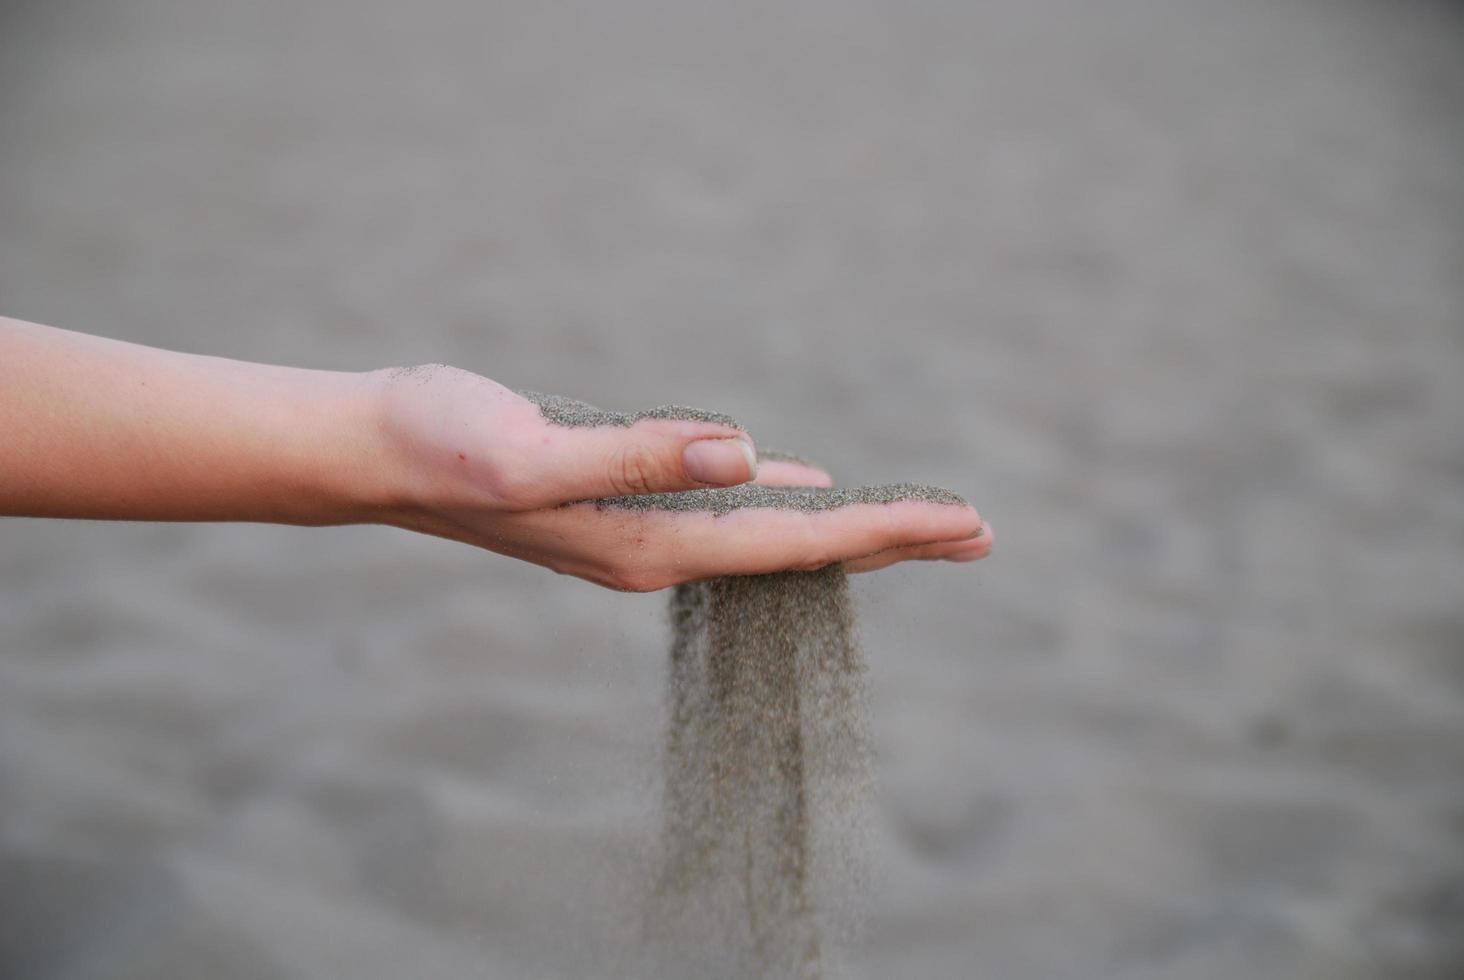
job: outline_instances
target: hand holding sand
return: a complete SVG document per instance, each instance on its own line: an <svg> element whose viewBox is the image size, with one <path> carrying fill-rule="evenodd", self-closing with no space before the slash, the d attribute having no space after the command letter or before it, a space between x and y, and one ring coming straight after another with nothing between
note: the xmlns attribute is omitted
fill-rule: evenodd
<svg viewBox="0 0 1464 980"><path fill-rule="evenodd" d="M271 366L159 350L0 318L0 515L172 521L255 521L307 525L382 523L455 539L618 589L644 591L719 576L817 568L840 562L857 572L908 559L970 560L987 554L991 538L975 511L952 493L908 486L843 491L795 489L788 484L828 485L828 474L794 461L768 462L759 484L752 439L726 415L666 408L627 417L561 398L520 394L470 372L433 366L356 374Z"/></svg>
<svg viewBox="0 0 1464 980"><path fill-rule="evenodd" d="M974 560L988 554L991 537L975 510L951 493L911 485L834 492L827 472L782 455L757 464L751 439L731 418L695 409L665 407L633 415L608 412L562 397L515 392L469 372L433 366L393 372L387 397L392 441L413 462L408 468L419 484L412 497L425 505L398 520L406 527L464 541L625 591L651 591L694 580L786 570L811 570L844 561L852 571L870 570L908 559Z"/></svg>

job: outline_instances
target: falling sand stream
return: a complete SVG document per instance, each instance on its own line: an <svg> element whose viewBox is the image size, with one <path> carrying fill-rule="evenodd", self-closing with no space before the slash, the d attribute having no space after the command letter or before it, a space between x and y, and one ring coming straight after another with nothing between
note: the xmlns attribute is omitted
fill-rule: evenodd
<svg viewBox="0 0 1464 980"><path fill-rule="evenodd" d="M790 978L809 980L832 973L830 940L844 939L857 926L868 875L866 823L871 803L872 764L864 701L864 670L845 571L837 564L820 570L719 578L680 585L672 593L663 826L659 874L651 906L652 929L667 976ZM938 488L898 485L842 490L750 486L603 500L599 505L635 509L700 510L721 514L747 506L811 510L912 499L954 504L961 499Z"/></svg>
<svg viewBox="0 0 1464 980"><path fill-rule="evenodd" d="M846 573L837 564L820 570L719 578L675 587L670 602L669 716L665 747L664 812L656 881L648 908L649 934L666 976L793 978L812 980L830 973L830 944L857 926L868 871L866 827L872 783L872 766L864 703L864 663L858 647ZM902 484L848 489L769 487L757 485L600 499L597 507L633 511L697 511L720 515L749 507L810 511L907 500L964 505L962 498L939 488ZM725 419L699 410L664 408L633 416L611 413L569 399L526 393L555 425L629 425L645 417Z"/></svg>
<svg viewBox="0 0 1464 980"><path fill-rule="evenodd" d="M659 914L678 929L672 935L682 956L694 950L699 967L724 976L819 977L825 915L814 903L837 877L846 889L854 884L863 850L851 836L871 782L861 697L862 663L854 643L846 578L838 567L818 571L719 579L677 587L671 602L670 717L666 748L664 851Z"/></svg>

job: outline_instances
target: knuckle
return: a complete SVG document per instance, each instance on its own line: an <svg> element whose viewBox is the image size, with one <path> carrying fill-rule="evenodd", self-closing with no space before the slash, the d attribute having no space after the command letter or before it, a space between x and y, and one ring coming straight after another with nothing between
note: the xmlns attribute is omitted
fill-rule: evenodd
<svg viewBox="0 0 1464 980"><path fill-rule="evenodd" d="M499 505L504 509L512 511L536 509L546 503L543 487L514 470L509 472L495 474L491 482L491 490Z"/></svg>
<svg viewBox="0 0 1464 980"><path fill-rule="evenodd" d="M635 495L653 492L659 484L660 467L657 455L648 447L638 444L628 444L618 448L611 457L607 477L608 484L616 495Z"/></svg>
<svg viewBox="0 0 1464 980"><path fill-rule="evenodd" d="M834 544L819 533L819 525L813 520L811 515L806 515L797 534L797 559L793 566L798 571L812 571L824 567L838 558L837 549Z"/></svg>
<svg viewBox="0 0 1464 980"><path fill-rule="evenodd" d="M797 570L807 572L816 571L834 563L834 559L826 556L811 556L806 558L797 565Z"/></svg>

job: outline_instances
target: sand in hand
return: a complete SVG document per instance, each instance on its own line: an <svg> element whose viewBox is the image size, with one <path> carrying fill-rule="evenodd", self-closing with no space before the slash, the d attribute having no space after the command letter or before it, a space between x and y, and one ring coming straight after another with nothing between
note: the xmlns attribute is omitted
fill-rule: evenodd
<svg viewBox="0 0 1464 980"><path fill-rule="evenodd" d="M863 693L864 662L855 640L855 622L844 569L835 564L819 570L721 578L679 585L672 592L663 834L647 929L668 974L692 971L699 976L816 978L825 972L829 941L855 927L867 865L863 833L872 785L872 764ZM841 489L750 485L595 500L601 508L706 512L717 515L754 507L822 511L844 506L914 500L960 505L964 500L948 490L913 484ZM671 406L633 415L608 412L569 399L526 393L555 425L628 425L647 417L729 421L724 415Z"/></svg>

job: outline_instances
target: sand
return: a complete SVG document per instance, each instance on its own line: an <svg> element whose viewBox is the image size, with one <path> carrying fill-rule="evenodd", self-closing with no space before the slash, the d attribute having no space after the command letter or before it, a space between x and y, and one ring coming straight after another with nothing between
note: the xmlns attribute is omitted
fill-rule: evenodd
<svg viewBox="0 0 1464 980"><path fill-rule="evenodd" d="M627 427L642 419L669 419L715 423L740 428L740 424L730 416L720 413L678 405L667 405L630 414L605 410L576 399L520 389L517 393L536 404L544 418L554 424L566 427L606 426Z"/></svg>
<svg viewBox="0 0 1464 980"><path fill-rule="evenodd" d="M664 827L658 886L650 906L650 931L668 975L813 979L823 975L831 938L857 924L850 911L862 906L867 841L857 832L867 824L872 776L863 691L863 659L854 641L854 621L844 572L835 567L813 572L726 578L680 586L673 591Z"/></svg>
<svg viewBox="0 0 1464 980"><path fill-rule="evenodd" d="M924 485L903 483L887 485L845 488L779 487L745 484L727 488L701 489L669 493L599 498L593 502L602 507L631 510L703 511L721 515L732 511L753 508L785 509L815 512L862 504L876 505L910 501L966 506L964 498L950 490Z"/></svg>
<svg viewBox="0 0 1464 980"><path fill-rule="evenodd" d="M7 314L179 349L345 370L444 361L505 383L630 408L673 402L726 410L757 436L875 485L904 479L961 489L1001 530L999 554L969 567L911 563L855 577L879 787L867 839L882 876L844 965L852 980L1232 980L1455 980L1464 962L1464 541L1464 183L1464 8L1438 2L1130 0L752 4L149 0L0 3L0 305ZM642 978L640 886L663 828L660 757L667 725L665 597L616 594L455 544L387 530L0 522L0 953L16 980Z"/></svg>
<svg viewBox="0 0 1464 980"><path fill-rule="evenodd" d="M664 835L656 849L661 869L647 909L647 932L666 975L811 980L824 976L827 922L838 922L846 933L857 924L849 916L829 918L830 907L846 912L862 905L857 869L867 866L867 842L848 830L866 825L872 773L863 690L864 661L854 639L855 625L845 572L836 564L817 571L719 578L676 586L670 599L669 720L666 742ZM816 512L860 504L877 505L912 500L964 507L963 497L941 488L906 483L849 489L744 485L730 488L599 498L600 508L713 513L762 508ZM626 426L644 417L717 418L716 413L676 406L630 415L605 411L580 401L525 391L552 423L566 427Z"/></svg>

